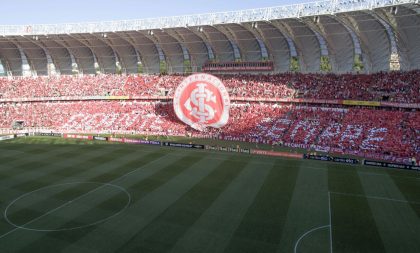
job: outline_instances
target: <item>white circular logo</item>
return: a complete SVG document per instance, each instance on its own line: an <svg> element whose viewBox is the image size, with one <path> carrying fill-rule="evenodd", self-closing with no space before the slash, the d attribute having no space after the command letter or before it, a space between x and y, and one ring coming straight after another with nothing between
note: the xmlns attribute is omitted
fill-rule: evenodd
<svg viewBox="0 0 420 253"><path fill-rule="evenodd" d="M208 127L220 128L228 122L229 116L230 102L229 95L221 80L216 77L209 74L193 74L184 79L182 83L176 89L173 102L175 112L178 118L185 123L198 130L202 130Z"/></svg>

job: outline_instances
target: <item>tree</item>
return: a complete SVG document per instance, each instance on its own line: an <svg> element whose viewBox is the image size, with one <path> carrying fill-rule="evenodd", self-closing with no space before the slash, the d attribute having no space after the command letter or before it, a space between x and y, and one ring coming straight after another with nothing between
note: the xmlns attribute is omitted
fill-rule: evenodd
<svg viewBox="0 0 420 253"><path fill-rule="evenodd" d="M355 55L354 59L354 63L353 67L354 71L363 71L364 67L363 60L362 61L362 56L360 55Z"/></svg>
<svg viewBox="0 0 420 253"><path fill-rule="evenodd" d="M189 59L185 59L184 62L184 73L188 74L192 73L192 69L191 62Z"/></svg>
<svg viewBox="0 0 420 253"><path fill-rule="evenodd" d="M79 70L78 65L77 63L73 63L72 66L72 74L75 75L79 74Z"/></svg>
<svg viewBox="0 0 420 253"><path fill-rule="evenodd" d="M122 73L122 67L120 62L118 60L116 63L116 74L117 74L121 75Z"/></svg>
<svg viewBox="0 0 420 253"><path fill-rule="evenodd" d="M300 69L300 65L298 57L294 56L292 58L291 56L290 65L290 71L295 72L299 71Z"/></svg>
<svg viewBox="0 0 420 253"><path fill-rule="evenodd" d="M96 74L100 74L101 72L100 66L99 66L98 62L95 62L94 65L95 72Z"/></svg>
<svg viewBox="0 0 420 253"><path fill-rule="evenodd" d="M329 58L328 56L321 56L321 61L320 70L323 72L330 72L332 71L332 67L330 63Z"/></svg>
<svg viewBox="0 0 420 253"><path fill-rule="evenodd" d="M137 62L137 73L141 74L142 72L143 74L144 70L142 62Z"/></svg>
<svg viewBox="0 0 420 253"><path fill-rule="evenodd" d="M167 64L165 60L161 60L160 63L160 73L164 75L168 74L167 73Z"/></svg>

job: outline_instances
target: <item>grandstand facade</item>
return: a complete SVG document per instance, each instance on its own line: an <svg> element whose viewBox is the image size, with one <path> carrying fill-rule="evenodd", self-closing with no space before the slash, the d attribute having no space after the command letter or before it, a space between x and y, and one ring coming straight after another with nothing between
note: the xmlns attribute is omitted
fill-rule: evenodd
<svg viewBox="0 0 420 253"><path fill-rule="evenodd" d="M333 0L278 7L229 12L139 20L87 23L47 25L0 26L0 72L8 76L30 76L109 73L181 73L202 71L209 63L247 63L251 66L256 66L261 62L269 62L270 69L255 69L249 72L283 73L294 69L304 73L327 71L338 73L346 73L355 71L366 73L394 70L407 71L420 68L420 6L418 0Z"/></svg>
<svg viewBox="0 0 420 253"><path fill-rule="evenodd" d="M124 134L183 136L261 143L405 163L420 162L420 6L417 0L363 0L349 1L332 1L232 12L143 20L53 25L9 26L0 27L0 73L7 76L0 79L0 134L38 132ZM228 124L220 128L196 130L181 122L174 113L172 102L176 88L190 72L215 72L226 87L232 102Z"/></svg>

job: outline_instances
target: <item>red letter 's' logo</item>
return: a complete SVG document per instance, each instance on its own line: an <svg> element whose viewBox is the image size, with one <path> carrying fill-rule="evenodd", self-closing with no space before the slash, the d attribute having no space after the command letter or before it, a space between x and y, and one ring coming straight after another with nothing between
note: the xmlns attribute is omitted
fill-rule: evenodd
<svg viewBox="0 0 420 253"><path fill-rule="evenodd" d="M212 127L219 128L225 125L228 121L229 117L230 99L227 91L221 80L214 76L207 74L194 74L182 80L184 81L176 88L173 104L175 112L179 119L185 123L198 130L202 130L207 127Z"/></svg>

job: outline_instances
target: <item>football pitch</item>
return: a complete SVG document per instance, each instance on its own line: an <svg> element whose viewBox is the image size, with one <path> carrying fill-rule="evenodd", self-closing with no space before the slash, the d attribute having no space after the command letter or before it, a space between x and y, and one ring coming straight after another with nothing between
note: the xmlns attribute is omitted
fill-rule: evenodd
<svg viewBox="0 0 420 253"><path fill-rule="evenodd" d="M255 156L240 154L135 145L124 145L26 144L30 139L0 143L0 252L183 252L335 252L420 252L420 173L314 161Z"/></svg>

